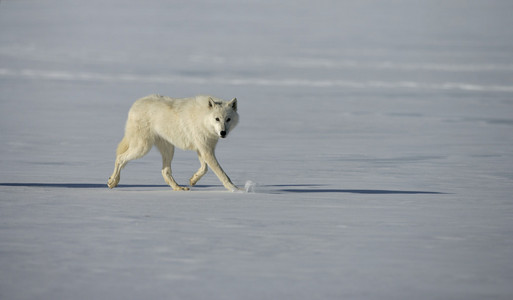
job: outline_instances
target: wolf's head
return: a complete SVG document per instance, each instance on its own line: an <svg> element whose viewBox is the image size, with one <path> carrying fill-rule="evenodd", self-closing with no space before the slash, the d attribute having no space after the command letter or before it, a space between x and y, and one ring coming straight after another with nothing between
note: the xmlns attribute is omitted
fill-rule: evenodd
<svg viewBox="0 0 513 300"><path fill-rule="evenodd" d="M237 125L239 117L237 111L237 100L238 99L234 98L230 101L221 101L217 99L215 100L211 97L209 97L208 105L209 111L207 122L218 137L225 138L232 129Z"/></svg>

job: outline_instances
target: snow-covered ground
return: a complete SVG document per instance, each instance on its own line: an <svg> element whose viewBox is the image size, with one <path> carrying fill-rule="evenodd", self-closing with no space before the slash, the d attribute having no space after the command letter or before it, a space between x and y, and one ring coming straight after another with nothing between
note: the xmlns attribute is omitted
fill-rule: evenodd
<svg viewBox="0 0 513 300"><path fill-rule="evenodd" d="M191 1L9 0L0 2L0 299L497 299L513 298L513 4L509 1ZM122 137L126 114L133 100L151 93L180 97L202 94L239 99L240 124L228 139L220 141L217 152L221 165L240 187L250 180L256 183L253 193L227 193L211 171L189 192L173 192L160 177L160 156L156 150L125 167L119 188L108 190L105 183L112 170L116 145ZM175 178L184 185L199 166L194 152L176 151L173 167Z"/></svg>

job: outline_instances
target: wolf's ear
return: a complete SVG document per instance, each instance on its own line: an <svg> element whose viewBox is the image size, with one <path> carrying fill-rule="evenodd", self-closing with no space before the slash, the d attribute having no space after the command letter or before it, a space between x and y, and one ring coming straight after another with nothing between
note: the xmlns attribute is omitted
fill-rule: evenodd
<svg viewBox="0 0 513 300"><path fill-rule="evenodd" d="M238 99L234 98L232 100L228 102L228 106L229 106L235 111L237 111L237 100Z"/></svg>
<svg viewBox="0 0 513 300"><path fill-rule="evenodd" d="M209 99L209 108L212 109L215 105L216 104L214 100L210 97L209 97L208 101Z"/></svg>

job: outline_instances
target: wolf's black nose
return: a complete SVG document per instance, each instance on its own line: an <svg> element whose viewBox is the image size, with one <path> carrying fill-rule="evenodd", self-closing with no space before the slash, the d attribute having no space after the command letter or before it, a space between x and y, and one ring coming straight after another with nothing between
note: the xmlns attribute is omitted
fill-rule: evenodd
<svg viewBox="0 0 513 300"><path fill-rule="evenodd" d="M226 131L221 131L220 134L222 138L223 136L223 139L226 135Z"/></svg>

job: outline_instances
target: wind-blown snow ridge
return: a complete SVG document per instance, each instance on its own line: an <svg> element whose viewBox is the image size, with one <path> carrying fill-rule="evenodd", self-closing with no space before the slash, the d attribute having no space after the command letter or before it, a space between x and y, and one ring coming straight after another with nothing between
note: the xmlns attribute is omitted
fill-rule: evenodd
<svg viewBox="0 0 513 300"><path fill-rule="evenodd" d="M258 57L230 58L221 56L193 55L189 57L192 62L206 64L228 65L229 64L233 65L254 66L270 65L271 66L281 66L305 69L352 69L354 68L363 69L413 71L461 72L479 72L502 71L513 71L513 64L473 63L475 64L457 64L453 63L449 64L442 63L424 62L415 63L409 62L380 61L374 62L366 62L355 60L341 60L325 58L274 58Z"/></svg>
<svg viewBox="0 0 513 300"><path fill-rule="evenodd" d="M80 81L123 82L164 83L204 84L208 83L215 84L251 86L304 87L326 88L331 87L341 87L362 89L367 88L371 88L394 89L398 88L432 90L455 90L475 92L505 92L509 93L513 92L513 85L482 85L460 82L432 83L409 81L357 81L332 79L320 80L289 78L274 79L253 77L239 78L230 78L198 76L163 75L143 76L138 74L124 73L115 73L77 72L54 70L39 70L31 69L15 70L3 68L0 71L0 77L9 78L47 80Z"/></svg>

